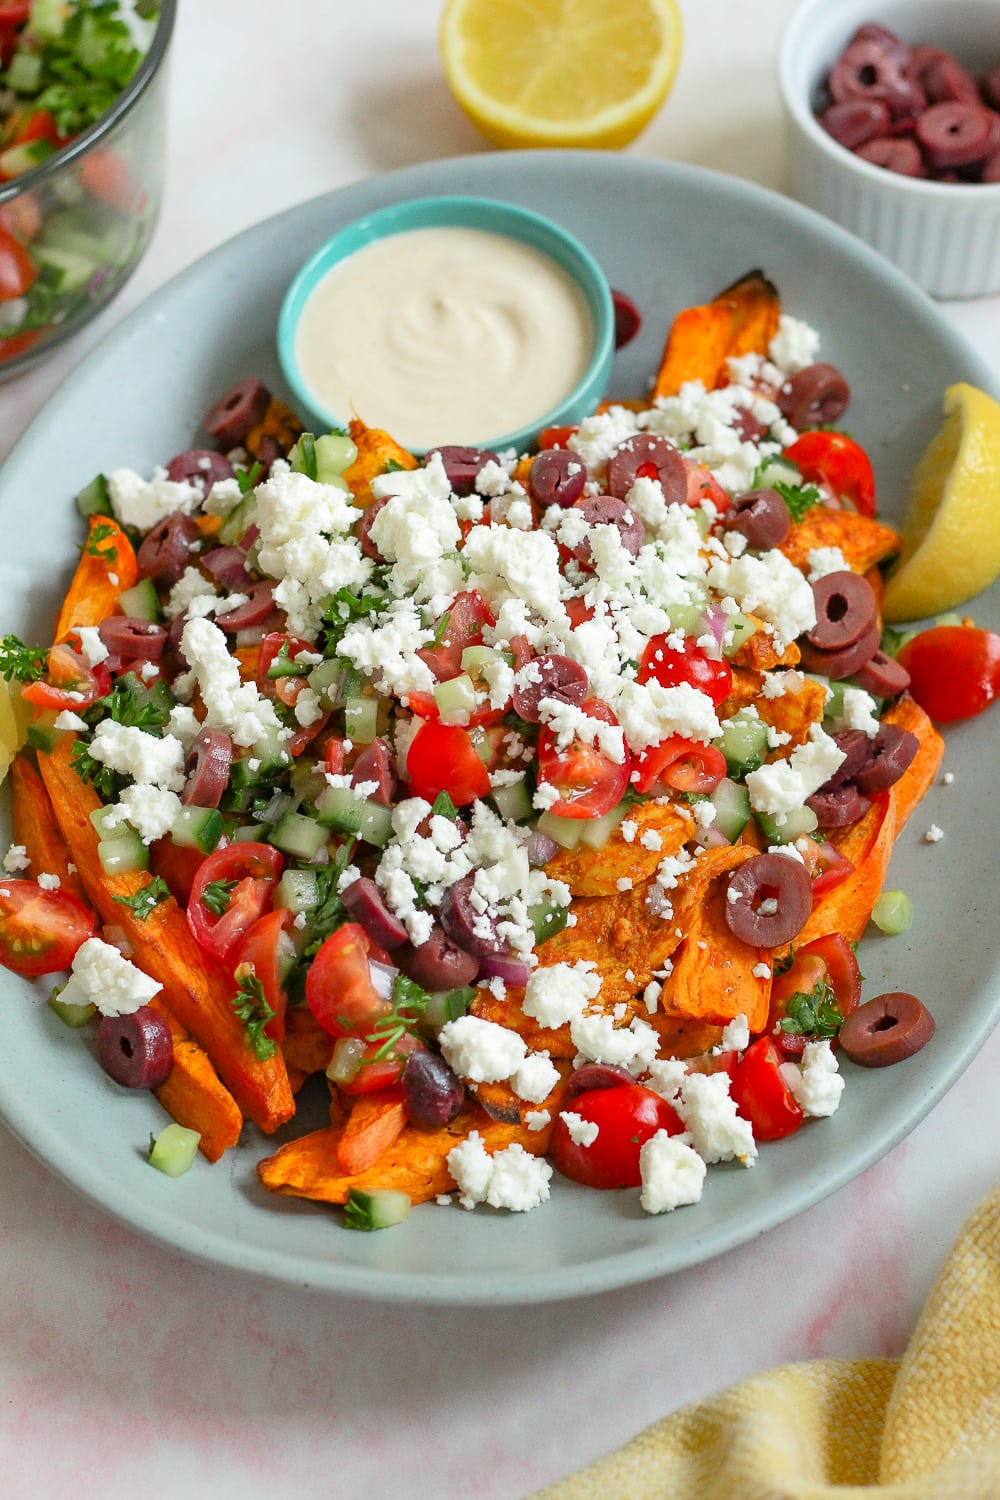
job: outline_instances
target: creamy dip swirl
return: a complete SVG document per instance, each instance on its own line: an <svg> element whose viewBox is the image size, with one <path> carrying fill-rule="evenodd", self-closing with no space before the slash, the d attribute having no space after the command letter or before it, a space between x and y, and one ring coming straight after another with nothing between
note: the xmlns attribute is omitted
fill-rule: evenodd
<svg viewBox="0 0 1000 1500"><path fill-rule="evenodd" d="M319 404L340 422L355 414L369 425L385 428L403 445L419 450L441 443L480 444L542 419L574 389L587 370L593 343L593 326L583 292L551 257L517 239L477 229L447 225L397 233L363 247L329 271L306 300L297 332L295 351L301 378Z"/></svg>

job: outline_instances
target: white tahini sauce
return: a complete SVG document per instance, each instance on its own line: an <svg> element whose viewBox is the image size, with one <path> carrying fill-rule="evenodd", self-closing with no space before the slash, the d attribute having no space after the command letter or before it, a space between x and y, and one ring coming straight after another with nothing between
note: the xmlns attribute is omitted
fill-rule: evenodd
<svg viewBox="0 0 1000 1500"><path fill-rule="evenodd" d="M573 279L545 254L511 237L466 227L431 227L398 233L367 245L330 270L307 299L300 321L295 352L302 379L325 409L344 422L355 414L370 426L385 428L403 445L424 449L439 443L478 444L539 420L571 392L586 371L592 347L592 323L585 299Z"/></svg>

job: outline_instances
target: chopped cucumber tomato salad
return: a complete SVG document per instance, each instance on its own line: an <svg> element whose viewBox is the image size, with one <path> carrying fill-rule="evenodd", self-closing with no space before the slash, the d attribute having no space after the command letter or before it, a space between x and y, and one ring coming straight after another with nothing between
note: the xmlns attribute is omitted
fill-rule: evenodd
<svg viewBox="0 0 1000 1500"><path fill-rule="evenodd" d="M109 292L109 281L130 264L148 200L120 144L116 147L95 145L61 178L0 203L0 362L27 351L52 326L63 323L91 299ZM132 79L141 62L158 9L157 0L140 0L126 8L116 0L0 0L0 189L49 160L106 113Z"/></svg>
<svg viewBox="0 0 1000 1500"><path fill-rule="evenodd" d="M90 818L104 876L143 875L126 903L136 924L176 900L209 966L225 974L246 1047L259 1063L325 1073L336 1119L348 1225L368 1229L402 1221L412 1200L445 1193L521 1212L547 1200L553 1169L589 1187L638 1187L650 1213L697 1201L710 1162L753 1164L760 1146L838 1108L840 1050L859 1062L896 1027L896 1058L924 1044L934 1026L918 1000L867 1028L854 942L879 892L846 932L819 919L831 897L849 889L893 804L887 793L940 743L912 700L865 573L896 541L875 519L870 464L842 433L792 428L782 406L816 372L812 331L784 316L769 356L744 356L718 391L693 382L644 412L613 405L571 430L542 433L534 455L443 447L420 461L364 426L315 438L256 380L241 381L205 418L214 447L182 452L148 479L128 469L99 476L78 498L91 526L84 560L101 566L115 606L97 625L74 622L51 650L4 638L0 668L34 710L28 736L41 768L60 749L100 802ZM154 1087L170 1069L145 976L113 946L122 938L44 870L0 886L2 961L26 975L71 969L59 1013L110 1031L109 1065L123 1084ZM329 1183L311 1181L292 1141L260 1167L265 1186L330 1199ZM349 1122L366 1099L393 1154L368 1164ZM903 931L911 918L904 892L886 892L876 914L884 931Z"/></svg>

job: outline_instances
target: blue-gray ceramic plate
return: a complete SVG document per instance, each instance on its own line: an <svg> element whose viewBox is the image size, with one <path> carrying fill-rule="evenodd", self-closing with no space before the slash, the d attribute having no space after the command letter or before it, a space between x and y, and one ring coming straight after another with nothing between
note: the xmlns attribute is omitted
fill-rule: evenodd
<svg viewBox="0 0 1000 1500"><path fill-rule="evenodd" d="M264 1194L254 1172L266 1143L250 1129L243 1145L211 1168L200 1158L188 1175L174 1181L150 1169L143 1158L149 1133L165 1123L154 1099L122 1092L103 1075L82 1034L65 1029L45 1004L46 989L0 973L0 1116L41 1162L111 1214L179 1253L290 1284L361 1296L457 1304L541 1301L592 1293L662 1275L726 1251L800 1212L856 1175L906 1135L962 1072L996 1021L1000 986L995 931L995 852L983 822L994 795L983 722L950 729L946 763L956 783L934 787L897 843L890 882L909 891L919 917L905 937L864 939L861 952L867 993L911 988L931 1006L939 1025L933 1043L906 1064L881 1072L852 1069L840 1112L763 1151L755 1168L711 1168L702 1204L658 1218L643 1214L635 1192L598 1194L556 1179L550 1203L525 1216L424 1205L400 1228L376 1234L347 1233L334 1210ZM939 424L943 389L957 379L991 387L991 376L919 291L860 242L791 202L738 181L688 168L599 153L481 155L428 165L336 191L244 233L185 272L130 316L81 366L28 431L0 474L0 520L9 543L0 562L1 627L44 640L70 572L79 535L71 497L97 471L125 464L144 470L189 446L212 399L252 372L281 389L274 326L285 290L307 252L357 217L399 199L441 193L492 195L541 211L574 232L645 315L640 336L618 356L610 388L619 395L640 395L655 367L671 316L760 265L780 288L785 307L823 331L822 356L843 369L854 387L848 426L874 457L883 512L899 517L914 461ZM997 588L974 606L979 623L1000 627ZM921 842L931 822L946 830L940 844Z"/></svg>

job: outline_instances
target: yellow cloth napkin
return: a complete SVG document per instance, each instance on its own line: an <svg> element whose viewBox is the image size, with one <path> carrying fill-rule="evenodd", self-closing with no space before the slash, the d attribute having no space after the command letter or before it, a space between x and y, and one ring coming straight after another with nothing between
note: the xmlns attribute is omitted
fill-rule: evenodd
<svg viewBox="0 0 1000 1500"><path fill-rule="evenodd" d="M996 1189L965 1226L930 1296L903 1359L825 1360L780 1367L682 1409L646 1429L623 1448L565 1480L537 1492L533 1500L850 1500L1000 1500L1000 1191Z"/></svg>

